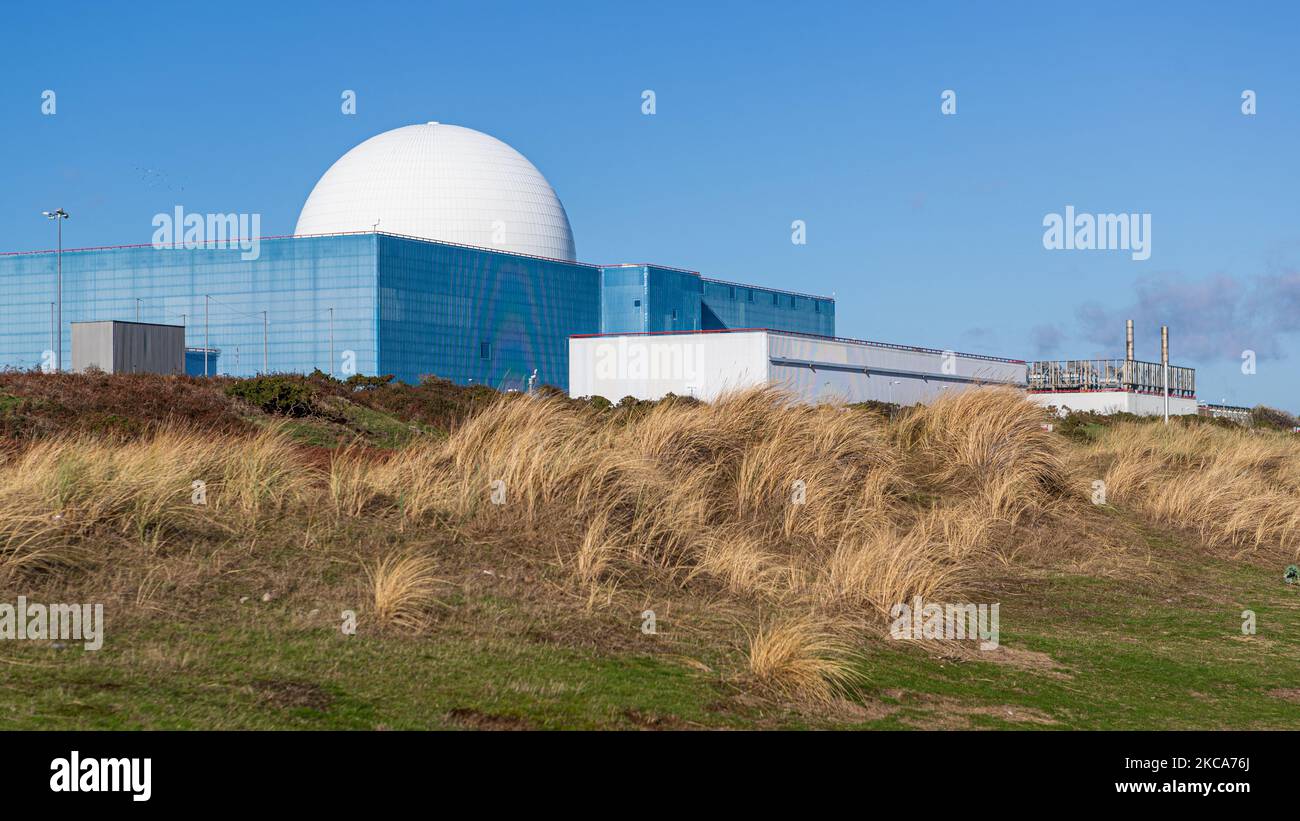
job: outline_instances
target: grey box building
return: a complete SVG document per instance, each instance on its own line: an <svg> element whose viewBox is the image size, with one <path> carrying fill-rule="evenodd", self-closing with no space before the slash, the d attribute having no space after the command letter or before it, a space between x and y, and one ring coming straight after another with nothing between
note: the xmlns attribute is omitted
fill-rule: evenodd
<svg viewBox="0 0 1300 821"><path fill-rule="evenodd" d="M140 373L185 374L185 330L183 326L108 320L102 321L72 323L72 363L74 372L83 372L93 367L108 373Z"/></svg>

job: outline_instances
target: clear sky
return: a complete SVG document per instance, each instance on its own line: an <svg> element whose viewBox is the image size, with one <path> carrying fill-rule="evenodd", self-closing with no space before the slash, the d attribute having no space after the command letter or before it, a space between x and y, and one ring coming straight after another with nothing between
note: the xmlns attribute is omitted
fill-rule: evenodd
<svg viewBox="0 0 1300 821"><path fill-rule="evenodd" d="M154 214L171 211L260 213L264 235L289 234L314 181L347 149L382 130L430 120L466 125L504 139L540 167L566 206L584 262L659 262L719 277L836 296L839 335L1030 359L1123 356L1123 319L1137 319L1138 358L1158 359L1158 325L1170 324L1173 362L1196 366L1201 400L1300 409L1300 17L1295 3L848 3L376 2L6 4L0 64L0 251L53 247L53 227L38 212L62 206L74 215L65 227L68 247L150 242ZM1143 261L1122 250L1045 250L1043 219L1069 205L1082 213L1150 214L1151 255ZM806 221L807 244L791 243L793 220ZM356 91L356 116L341 113L341 94ZM43 90L57 93L54 116L41 114ZM956 92L956 114L941 113L943 91ZM642 91L655 91L656 113L642 114ZM1246 89L1256 92L1256 115L1241 113ZM1256 374L1241 373L1245 350L1256 352Z"/></svg>

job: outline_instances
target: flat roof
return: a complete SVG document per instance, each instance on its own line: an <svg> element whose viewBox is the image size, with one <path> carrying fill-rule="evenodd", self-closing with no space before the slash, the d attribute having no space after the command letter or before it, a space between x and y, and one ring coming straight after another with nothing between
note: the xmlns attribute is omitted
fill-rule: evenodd
<svg viewBox="0 0 1300 821"><path fill-rule="evenodd" d="M695 276L706 282L730 286L759 290L787 295L831 302L836 301L833 296L819 295L760 285L737 282L706 276L695 270L646 262L631 262L602 265L599 267L606 268L619 268L652 267Z"/></svg>
<svg viewBox="0 0 1300 821"><path fill-rule="evenodd" d="M455 247L598 269L624 267L651 267L691 274L707 281L834 302L835 298L757 285L730 282L702 276L698 271L654 263L626 263L600 264L544 257L491 247L471 245L384 231L354 231L314 234L275 235L252 238L228 238L224 240L203 240L200 245L219 243L225 244L243 242L285 240L289 239L365 235L387 236L450 247ZM151 243L63 248L61 253L71 253L158 247ZM22 256L60 253L58 249L0 252L0 256ZM173 243L162 247L174 250L186 248Z"/></svg>
<svg viewBox="0 0 1300 821"><path fill-rule="evenodd" d="M777 335L797 337L875 347L901 351L943 355L949 352L945 350L850 338L822 335L804 332L783 330L759 327L746 328L614 333L582 334L569 335L571 339L637 336L694 335L730 333L763 332ZM1026 364L1024 360L1014 359L955 351L950 351L955 355L975 359L1012 364Z"/></svg>
<svg viewBox="0 0 1300 821"><path fill-rule="evenodd" d="M497 248L457 243L383 231L352 231L315 234L291 235L275 235L250 238L233 237L220 240L204 240L199 244L206 245L217 243L226 244L243 242L285 240L289 239L368 235L387 236L445 246L476 250L592 268L598 268L602 266L574 261L550 258L516 252ZM150 242L132 244L70 248L62 248L62 253L159 247ZM0 256L15 256L59 253L58 248L32 251L0 252ZM161 246L173 250L183 250L186 246L173 243Z"/></svg>
<svg viewBox="0 0 1300 821"><path fill-rule="evenodd" d="M702 281L734 287L761 290L781 294L831 302L835 301L834 297L806 293L771 287L735 282L709 277L701 276Z"/></svg>
<svg viewBox="0 0 1300 821"><path fill-rule="evenodd" d="M90 320L72 321L68 323L72 325L99 324L109 323L118 324L142 325L158 327L181 328L187 327L185 325L177 324L142 322L130 320L104 319L98 320Z"/></svg>

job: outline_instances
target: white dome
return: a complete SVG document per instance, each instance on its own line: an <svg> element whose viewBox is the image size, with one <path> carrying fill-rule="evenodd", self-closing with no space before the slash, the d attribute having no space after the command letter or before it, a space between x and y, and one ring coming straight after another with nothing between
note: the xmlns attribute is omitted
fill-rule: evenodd
<svg viewBox="0 0 1300 821"><path fill-rule="evenodd" d="M575 244L565 209L546 179L525 157L501 141L475 130L453 125L432 123L402 127L376 135L348 151L321 177L303 207L294 233L301 235L375 230L393 233L571 261L576 258Z"/></svg>

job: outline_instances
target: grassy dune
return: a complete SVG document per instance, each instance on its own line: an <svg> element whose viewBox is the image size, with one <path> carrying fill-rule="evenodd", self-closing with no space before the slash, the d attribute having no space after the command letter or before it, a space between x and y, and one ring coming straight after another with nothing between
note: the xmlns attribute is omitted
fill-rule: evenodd
<svg viewBox="0 0 1300 821"><path fill-rule="evenodd" d="M109 431L28 422L0 454L0 589L35 601L104 602L108 623L104 650L31 641L0 642L0 726L7 727L1056 727L1300 726L1297 590L1282 583L1282 568L1295 561L1300 520L1300 441L1289 435L1190 423L1115 423L1080 442L1045 429L1045 413L1013 392L991 389L955 394L889 419L865 408L796 405L770 389L737 394L710 405L681 400L602 407L557 396L456 399L410 391L353 396L330 385L316 400L322 414L286 420L215 396L192 398L226 423L206 428L159 416ZM889 608L917 597L936 602L1002 602L1002 647L990 652L961 641L899 642L887 638ZM1241 612L1257 613L1258 635L1241 635ZM1096 479L1106 481L1107 505L1091 503Z"/></svg>

